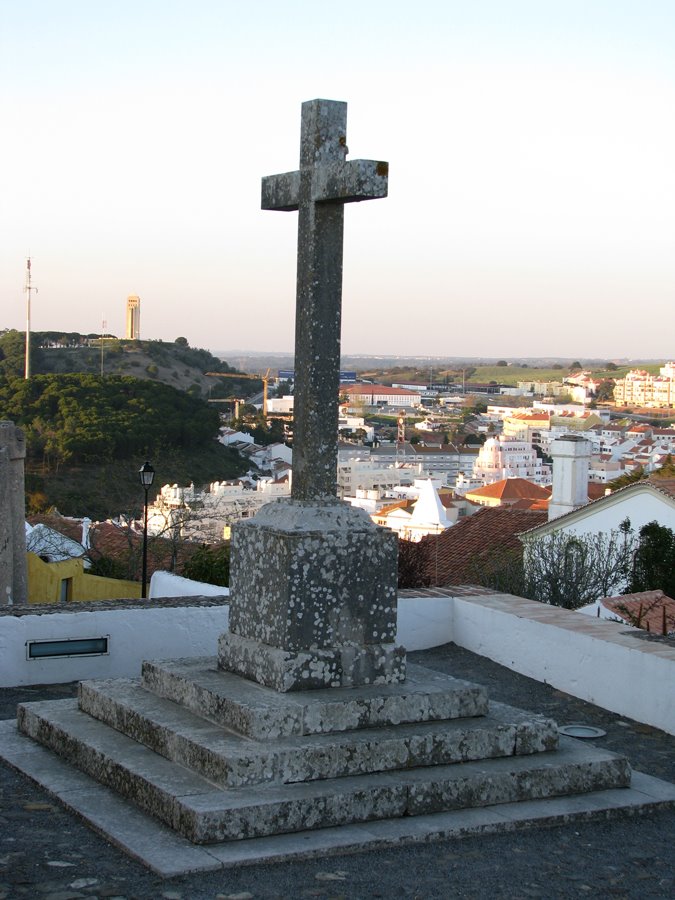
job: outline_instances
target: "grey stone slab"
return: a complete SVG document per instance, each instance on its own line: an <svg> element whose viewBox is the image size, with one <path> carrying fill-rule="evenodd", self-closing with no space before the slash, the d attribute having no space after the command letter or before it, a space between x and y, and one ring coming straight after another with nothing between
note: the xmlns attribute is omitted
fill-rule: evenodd
<svg viewBox="0 0 675 900"><path fill-rule="evenodd" d="M124 851L164 877L260 862L287 860L433 840L458 838L465 835L509 831L540 825L555 825L583 819L596 819L651 811L654 807L675 807L675 786L638 772L632 777L641 790L625 788L587 795L588 803L584 805L583 798L555 798L527 803L527 812L523 803L382 821L204 846L195 846L84 775L80 789L67 791L62 795L50 788L50 774L54 765L59 768L65 764L51 753L17 732L14 722L3 720L0 724L0 759L37 783ZM646 796L649 802L646 806L641 803Z"/></svg>
<svg viewBox="0 0 675 900"><path fill-rule="evenodd" d="M70 760L88 774L122 794L196 843L209 843L360 822L372 819L416 815L456 808L483 806L626 785L631 771L623 758L568 741L561 751L525 757L516 756L451 765L440 765L282 785L270 784L219 791L211 781L161 757L75 708L64 701L57 704L43 703L27 704L19 708L19 726L23 731ZM513 746L516 738L512 730L509 738Z"/></svg>
<svg viewBox="0 0 675 900"><path fill-rule="evenodd" d="M222 787L238 787L268 782L285 783L332 778L403 768L444 764L555 749L559 740L555 722L501 705L496 705L494 715L469 719L428 722L286 738L262 742L240 737L142 689L137 680L118 679L98 682L83 682L80 687L80 709L171 760L189 768Z"/></svg>
<svg viewBox="0 0 675 900"><path fill-rule="evenodd" d="M404 648L393 643L360 645L345 644L329 649L290 650L279 648L229 632L221 635L218 641L218 666L225 671L232 672L279 692L293 692L331 688L344 688L356 685L390 684L405 682L406 656Z"/></svg>
<svg viewBox="0 0 675 900"><path fill-rule="evenodd" d="M129 738L113 730L78 710L74 700L55 703L50 701L19 705L17 720L19 731L51 750L80 770L126 798L131 798L136 805L172 827L178 818L181 799L185 795L213 790L211 785L194 773L165 759Z"/></svg>
<svg viewBox="0 0 675 900"><path fill-rule="evenodd" d="M217 670L215 658L144 662L142 678L144 686L158 695L177 702L223 726L256 739L271 739L298 734L316 734L387 725L479 716L488 713L488 702L486 688L419 666L408 666L406 682L402 684L360 686L347 689L332 689L282 694L230 673Z"/></svg>

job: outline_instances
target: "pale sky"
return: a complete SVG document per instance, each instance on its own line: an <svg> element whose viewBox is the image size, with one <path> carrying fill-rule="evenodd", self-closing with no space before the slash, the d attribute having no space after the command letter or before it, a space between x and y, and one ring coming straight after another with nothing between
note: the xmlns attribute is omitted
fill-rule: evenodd
<svg viewBox="0 0 675 900"><path fill-rule="evenodd" d="M123 336L126 296L140 295L142 337L172 340L180 335L206 349L293 350L297 214L260 211L260 178L298 168L301 101L319 97L347 101L349 158L386 159L390 164L389 198L346 207L342 352L414 355L672 358L675 290L675 4L670 0L455 0L306 2L271 0L133 0L4 0L0 4L0 208L0 327L25 328L24 260L33 257L32 329L99 332L104 318L109 331Z"/></svg>

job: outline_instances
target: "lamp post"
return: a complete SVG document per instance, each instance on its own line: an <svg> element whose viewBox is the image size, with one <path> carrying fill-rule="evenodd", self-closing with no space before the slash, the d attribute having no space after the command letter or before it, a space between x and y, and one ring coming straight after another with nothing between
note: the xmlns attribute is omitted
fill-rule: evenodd
<svg viewBox="0 0 675 900"><path fill-rule="evenodd" d="M144 516L143 539L142 568L142 593L141 595L144 600L147 596L147 534L148 512L148 492L154 478L155 470L147 460L140 469L139 472L140 481L145 493L144 500Z"/></svg>

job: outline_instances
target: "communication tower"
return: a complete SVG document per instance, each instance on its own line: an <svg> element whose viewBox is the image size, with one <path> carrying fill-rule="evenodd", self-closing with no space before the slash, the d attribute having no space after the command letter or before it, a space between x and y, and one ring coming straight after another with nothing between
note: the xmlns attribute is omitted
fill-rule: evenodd
<svg viewBox="0 0 675 900"><path fill-rule="evenodd" d="M31 276L31 258L28 256L26 264L26 279L24 289L27 295L27 315L26 334L25 357L25 379L29 379L31 374L30 359L30 339L31 317L31 294L33 291L38 292L38 289L32 285Z"/></svg>

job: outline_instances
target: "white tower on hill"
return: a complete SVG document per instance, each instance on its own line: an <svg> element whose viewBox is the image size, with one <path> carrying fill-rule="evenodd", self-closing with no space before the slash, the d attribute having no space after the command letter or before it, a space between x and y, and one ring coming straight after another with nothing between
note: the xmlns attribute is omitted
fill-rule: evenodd
<svg viewBox="0 0 675 900"><path fill-rule="evenodd" d="M133 295L127 297L126 308L126 325L125 336L127 340L140 340L140 297Z"/></svg>

